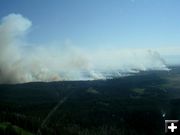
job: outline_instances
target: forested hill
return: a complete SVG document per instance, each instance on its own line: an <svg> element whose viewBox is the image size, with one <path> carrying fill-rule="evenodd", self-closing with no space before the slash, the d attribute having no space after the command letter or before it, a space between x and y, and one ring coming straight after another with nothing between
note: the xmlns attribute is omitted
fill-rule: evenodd
<svg viewBox="0 0 180 135"><path fill-rule="evenodd" d="M97 135L111 134L116 135L126 135L130 134L137 135L164 135L164 119L180 119L180 67L173 67L171 71L156 71L142 72L130 76L119 78L106 80L86 81L72 81L50 82L49 83L43 82L36 82L21 84L0 84L0 132L4 134L8 134L9 130L17 134L35 134L52 135L56 134L69 135ZM44 121L52 110L55 110L45 122Z"/></svg>

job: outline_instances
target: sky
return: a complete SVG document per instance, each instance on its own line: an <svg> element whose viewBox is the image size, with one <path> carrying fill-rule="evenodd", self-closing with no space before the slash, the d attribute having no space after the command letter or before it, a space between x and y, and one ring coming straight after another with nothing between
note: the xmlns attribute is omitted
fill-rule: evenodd
<svg viewBox="0 0 180 135"><path fill-rule="evenodd" d="M143 47L147 48L152 47L160 47L179 46L180 40L180 21L179 14L180 10L179 6L180 2L179 0L28 0L30 1L22 0L1 0L0 9L0 16L1 18L11 13L17 13L21 14L31 20L33 25L29 34L28 39L29 41L37 43L56 42L71 42L75 45L88 48L91 47L99 47L103 46L110 47L115 46L128 48L127 47L133 48L131 47L139 48Z"/></svg>
<svg viewBox="0 0 180 135"><path fill-rule="evenodd" d="M73 80L96 79L105 79L109 74L119 76L140 71L153 70L169 70L169 65L180 65L180 20L179 16L180 10L179 6L180 0L28 0L0 0L0 83L19 83L35 81Z"/></svg>

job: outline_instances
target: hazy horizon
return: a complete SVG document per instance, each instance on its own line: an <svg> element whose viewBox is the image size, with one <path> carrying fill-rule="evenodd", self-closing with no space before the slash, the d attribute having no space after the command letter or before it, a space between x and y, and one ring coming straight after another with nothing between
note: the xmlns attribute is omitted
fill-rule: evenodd
<svg viewBox="0 0 180 135"><path fill-rule="evenodd" d="M80 0L74 1L41 1L43 0L26 2L19 0L9 1L11 0L2 0L0 6L0 55L0 83L19 83L37 81L81 80L107 79L104 72L121 76L125 73L132 73L140 71L155 70L169 70L168 66L175 65L180 65L180 45L179 47L180 40L179 36L180 30L180 20L178 17L178 0L173 1L167 0L126 0L104 1L100 0L96 1L84 1Z"/></svg>

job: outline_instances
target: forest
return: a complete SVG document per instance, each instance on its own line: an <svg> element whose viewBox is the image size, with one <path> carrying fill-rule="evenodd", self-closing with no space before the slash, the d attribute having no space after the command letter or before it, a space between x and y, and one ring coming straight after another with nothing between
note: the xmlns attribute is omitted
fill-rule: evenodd
<svg viewBox="0 0 180 135"><path fill-rule="evenodd" d="M143 71L137 74L134 74L130 76L105 80L85 81L71 81L49 82L36 82L20 84L0 84L0 134L3 135L164 135L164 119L180 119L180 67L171 67L171 71Z"/></svg>

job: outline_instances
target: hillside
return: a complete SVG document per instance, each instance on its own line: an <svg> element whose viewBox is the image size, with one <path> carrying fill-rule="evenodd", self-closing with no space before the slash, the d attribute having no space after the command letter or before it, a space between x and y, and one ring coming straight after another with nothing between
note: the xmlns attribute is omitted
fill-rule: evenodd
<svg viewBox="0 0 180 135"><path fill-rule="evenodd" d="M52 82L47 83L43 82L38 82L8 85L9 84L0 85L0 127L4 127L2 123L7 122L24 130L33 134L54 135L54 134L71 135L120 135L127 135L131 134L136 135L164 135L164 119L180 119L180 67L172 67L172 71L157 71L141 72L135 75L126 77L107 80L87 81L74 81ZM0 128L1 132L5 133L6 132L5 128ZM46 116L50 113L49 117Z"/></svg>

